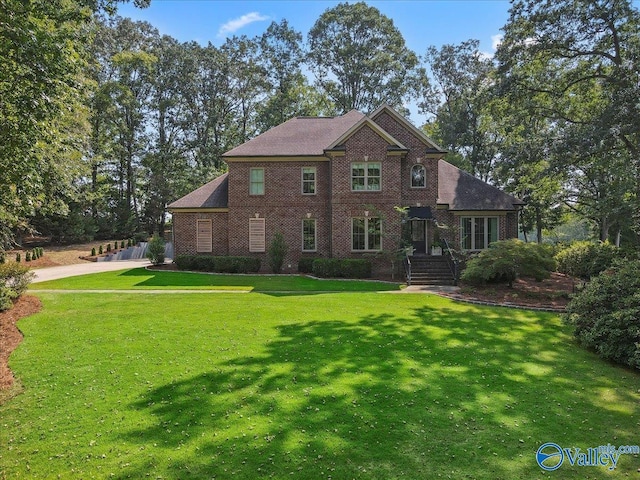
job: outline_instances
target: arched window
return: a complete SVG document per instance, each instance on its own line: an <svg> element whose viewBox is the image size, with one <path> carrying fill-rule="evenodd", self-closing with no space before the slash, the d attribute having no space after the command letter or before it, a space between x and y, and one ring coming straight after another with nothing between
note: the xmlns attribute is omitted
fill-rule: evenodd
<svg viewBox="0 0 640 480"><path fill-rule="evenodd" d="M424 188L426 185L426 173L425 169L423 165L416 164L412 167L411 172L411 188Z"/></svg>

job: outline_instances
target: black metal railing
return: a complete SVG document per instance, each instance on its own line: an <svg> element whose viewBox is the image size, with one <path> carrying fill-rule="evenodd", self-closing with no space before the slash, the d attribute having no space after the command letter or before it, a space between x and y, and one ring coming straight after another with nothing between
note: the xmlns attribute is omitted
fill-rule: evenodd
<svg viewBox="0 0 640 480"><path fill-rule="evenodd" d="M408 286L412 285L411 284L411 261L409 257L409 253L408 250L405 250L404 255L404 264L407 283Z"/></svg>
<svg viewBox="0 0 640 480"><path fill-rule="evenodd" d="M447 240L446 239L442 239L445 246L445 256L454 280L454 285L458 285L459 275L459 261L456 257Z"/></svg>

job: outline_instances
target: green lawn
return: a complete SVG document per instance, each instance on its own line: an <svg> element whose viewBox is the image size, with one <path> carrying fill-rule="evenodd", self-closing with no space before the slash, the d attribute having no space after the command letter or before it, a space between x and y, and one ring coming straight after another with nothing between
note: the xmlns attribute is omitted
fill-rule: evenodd
<svg viewBox="0 0 640 480"><path fill-rule="evenodd" d="M61 294L40 292L44 311L18 323L26 338L9 362L25 391L0 407L0 478L297 478L454 479L637 478L640 457L622 456L614 473L600 467L564 466L554 473L543 473L534 460L537 448L546 441L583 449L604 444L633 445L640 443L640 374L608 364L575 346L567 328L552 314L470 306L427 295L370 293L264 294Z"/></svg>
<svg viewBox="0 0 640 480"><path fill-rule="evenodd" d="M399 284L373 281L325 280L293 275L229 275L147 270L143 268L91 274L32 284L30 289L66 289L97 290L108 289L117 290L140 289L170 289L234 290L264 292L314 291L323 292L333 291L337 292L348 291L380 291L399 290Z"/></svg>

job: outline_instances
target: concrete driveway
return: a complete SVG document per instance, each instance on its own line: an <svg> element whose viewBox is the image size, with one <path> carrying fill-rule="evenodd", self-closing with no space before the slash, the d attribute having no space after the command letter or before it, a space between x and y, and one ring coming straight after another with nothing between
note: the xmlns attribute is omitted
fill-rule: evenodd
<svg viewBox="0 0 640 480"><path fill-rule="evenodd" d="M32 283L36 283L51 280L93 273L121 270L147 266L151 264L148 259L141 259L137 260L118 261L104 262L87 262L79 264L51 267L33 270L35 276Z"/></svg>

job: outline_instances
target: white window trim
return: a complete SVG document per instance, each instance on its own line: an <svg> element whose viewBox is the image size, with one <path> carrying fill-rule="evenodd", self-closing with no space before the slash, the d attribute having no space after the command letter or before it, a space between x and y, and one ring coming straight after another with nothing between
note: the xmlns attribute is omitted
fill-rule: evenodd
<svg viewBox="0 0 640 480"><path fill-rule="evenodd" d="M212 219L196 219L196 253L212 253Z"/></svg>
<svg viewBox="0 0 640 480"><path fill-rule="evenodd" d="M317 189L317 167L302 167L301 170L301 191L302 195L310 195L308 196L316 195ZM314 189L313 193L308 193L304 192L305 179L304 178L305 169L312 170L314 175L313 184Z"/></svg>
<svg viewBox="0 0 640 480"><path fill-rule="evenodd" d="M351 236L351 252L355 253L378 252L383 251L382 220L380 217L352 217L350 222ZM357 219L364 220L365 222L364 229L365 227L365 249L354 249L353 246L353 222ZM369 246L368 226L369 220L380 220L380 249L370 249Z"/></svg>
<svg viewBox="0 0 640 480"><path fill-rule="evenodd" d="M350 187L352 192L363 193L376 193L382 191L382 162L376 161L373 162L367 161L363 162L352 162L350 168ZM353 188L353 181L354 177L353 173L354 165L358 165L362 164L365 166L364 171L364 190L358 190ZM379 165L380 175L375 177L369 177L368 169L369 165ZM375 190L368 190L368 182L369 178L379 178L379 189Z"/></svg>
<svg viewBox="0 0 640 480"><path fill-rule="evenodd" d="M249 175L249 195L252 196L262 196L265 194L266 186L265 169L263 168L250 168ZM255 171L262 171L262 193L252 193L252 172Z"/></svg>
<svg viewBox="0 0 640 480"><path fill-rule="evenodd" d="M302 252L317 252L317 219L313 218L309 218L307 219L303 219L301 224L302 240ZM312 221L314 222L314 249L305 249L305 222Z"/></svg>
<svg viewBox="0 0 640 480"><path fill-rule="evenodd" d="M265 218L249 218L249 253L263 253L266 251L265 230Z"/></svg>
<svg viewBox="0 0 640 480"><path fill-rule="evenodd" d="M482 251L490 246L489 237L488 221L491 217L496 219L496 242L500 237L500 217L495 215L481 216L470 216L466 215L460 217L460 246L462 250L471 252L474 251ZM479 248L475 248L475 219L483 219L484 225L484 242L487 247ZM462 221L467 218L471 219L471 230L470 235L472 248L468 249L464 248L463 243L463 228Z"/></svg>
<svg viewBox="0 0 640 480"><path fill-rule="evenodd" d="M426 180L426 169L423 165L419 164L415 164L411 167L410 174L410 188L415 189L425 189L427 181ZM418 167L421 168L424 173L423 181L424 185L422 186L414 186L413 183L413 170Z"/></svg>

